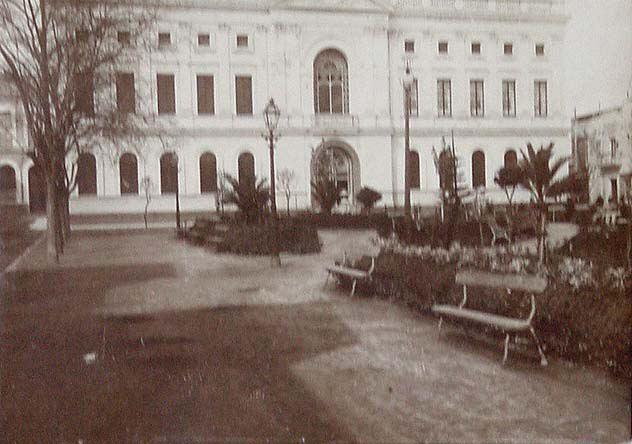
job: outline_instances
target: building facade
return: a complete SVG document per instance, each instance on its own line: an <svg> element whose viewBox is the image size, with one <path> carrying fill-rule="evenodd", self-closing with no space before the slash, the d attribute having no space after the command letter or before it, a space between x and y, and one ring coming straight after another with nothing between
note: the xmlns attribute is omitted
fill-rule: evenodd
<svg viewBox="0 0 632 444"><path fill-rule="evenodd" d="M557 154L570 154L569 121L565 115L562 52L566 18L563 0L386 0L377 1L239 0L185 0L163 4L154 34L156 49L122 60L115 84L119 107L155 114L161 128L140 151L115 150L116 156L96 150L79 157L80 179L70 205L73 213L143 212L146 187L153 195L150 211L173 211L176 190L183 211L209 211L217 207L217 191L222 175L269 177L267 142L260 136L264 130L262 111L271 96L282 111L276 147L276 170L292 172L290 208L312 208L310 185L315 163L324 156L335 164L335 177L347 197L341 206L354 206L357 190L368 185L384 195L379 205L402 206L404 199L404 91L402 79L408 65L414 77L410 127L412 204L423 207L437 204L439 179L434 167L433 148L439 149L444 139L451 144L452 134L466 184L486 190L490 199L504 199L493 183L494 173L507 162L514 162L527 141L537 146L554 142ZM3 140L0 147L3 195L39 209L39 183L19 145ZM9 121L16 137L24 137L24 126L12 100L0 101L0 116ZM279 209L284 209L283 192L278 192ZM120 30L119 41L127 45L125 30Z"/></svg>
<svg viewBox="0 0 632 444"><path fill-rule="evenodd" d="M618 202L622 196L629 195L632 191L632 82L622 106L577 117L572 121L573 155L573 166L576 170L586 173L589 178L587 194L590 202L594 202L600 197L606 202L611 201Z"/></svg>

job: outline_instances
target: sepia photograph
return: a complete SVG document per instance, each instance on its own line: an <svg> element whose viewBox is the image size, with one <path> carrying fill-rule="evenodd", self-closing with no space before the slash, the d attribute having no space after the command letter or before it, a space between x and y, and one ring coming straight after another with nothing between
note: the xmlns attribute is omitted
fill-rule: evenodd
<svg viewBox="0 0 632 444"><path fill-rule="evenodd" d="M0 444L238 444L279 443L632 444L632 0L0 0Z"/></svg>

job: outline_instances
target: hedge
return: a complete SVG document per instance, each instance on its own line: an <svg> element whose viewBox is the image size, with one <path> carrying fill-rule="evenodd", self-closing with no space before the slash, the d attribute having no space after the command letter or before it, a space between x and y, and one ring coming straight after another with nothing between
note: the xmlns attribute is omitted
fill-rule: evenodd
<svg viewBox="0 0 632 444"><path fill-rule="evenodd" d="M223 241L216 243L216 251L245 255L267 255L271 253L274 232L271 225L250 225L234 223L228 225L228 231L222 234ZM280 251L295 254L307 254L320 252L322 246L316 228L292 223L281 223L279 227L279 243Z"/></svg>
<svg viewBox="0 0 632 444"><path fill-rule="evenodd" d="M537 271L547 276L548 286L543 294L536 296L537 308L534 325L546 347L546 353L580 363L590 363L607 369L616 375L632 379L632 276L620 268L596 267L580 259L558 257L553 264ZM458 303L462 295L454 283L455 271L460 267L519 272L534 272L538 267L535 258L515 255L502 249L479 251L458 248L448 251L440 249L427 249L420 254L415 248L395 248L386 244L377 259L373 283L358 287L359 292L363 291L403 303L420 313L429 313L433 303ZM515 292L509 295L491 289L473 288L468 294L468 307L508 316L525 318L529 314L530 304L529 299ZM363 258L356 266L367 269L371 259Z"/></svg>

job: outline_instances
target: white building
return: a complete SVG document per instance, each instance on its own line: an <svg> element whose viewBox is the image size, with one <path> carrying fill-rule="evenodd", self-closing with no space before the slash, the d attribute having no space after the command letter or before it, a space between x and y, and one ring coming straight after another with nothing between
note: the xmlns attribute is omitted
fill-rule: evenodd
<svg viewBox="0 0 632 444"><path fill-rule="evenodd" d="M562 52L566 18L563 0L319 0L180 0L162 8L155 36L159 49L121 64L118 86L122 96L135 97L132 105L149 108L166 127L167 144L156 139L141 153L129 153L121 160L96 152L81 159L83 174L70 206L73 213L118 212L141 212L145 203L140 181L147 176L154 183L151 211L173 211L176 172L183 211L216 209L217 176L222 172L237 176L253 169L258 178L269 176L267 142L260 136L264 129L262 110L271 96L282 111L276 154L276 170L291 169L295 174L293 207L311 207L310 169L315 156L330 155L337 161L337 181L346 188L351 205L358 189L366 185L383 193L382 205L403 205L404 172L404 101L402 79L408 63L417 82L411 125L413 205L435 205L439 183L431 152L454 132L456 150L469 185L488 188L490 196L501 198L493 184L494 173L529 141L537 146L554 141L559 154L570 154L569 121L565 118ZM30 161L4 139L0 148L2 187L19 202L28 203L38 197L33 173L29 184ZM0 114L17 132L24 131L10 101L0 103ZM163 156L172 150L178 158L177 168ZM279 193L280 210L286 204ZM118 36L125 44L125 29Z"/></svg>
<svg viewBox="0 0 632 444"><path fill-rule="evenodd" d="M573 167L589 174L589 185L588 194L590 202L594 202L598 197L602 197L606 202L610 200L619 201L620 197L632 192L632 82L622 106L576 117L572 123L573 147Z"/></svg>

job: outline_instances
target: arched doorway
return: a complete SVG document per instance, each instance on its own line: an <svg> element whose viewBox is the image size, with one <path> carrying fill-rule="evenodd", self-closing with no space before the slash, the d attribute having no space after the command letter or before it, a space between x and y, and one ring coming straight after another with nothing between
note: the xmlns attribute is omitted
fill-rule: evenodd
<svg viewBox="0 0 632 444"><path fill-rule="evenodd" d="M3 165L0 169L0 203L9 204L16 203L17 199L16 190L17 187L15 170L11 166L7 165Z"/></svg>
<svg viewBox="0 0 632 444"><path fill-rule="evenodd" d="M341 191L342 198L341 205L345 205L354 204L355 196L360 187L360 173L359 160L355 152L350 148L342 144L333 142L323 144L316 152L312 159L311 169L312 181L317 178L323 176L331 178Z"/></svg>
<svg viewBox="0 0 632 444"><path fill-rule="evenodd" d="M248 188L252 188L256 186L255 181L256 181L255 170L255 160L253 155L249 152L242 152L238 158L238 182Z"/></svg>
<svg viewBox="0 0 632 444"><path fill-rule="evenodd" d="M120 191L121 195L131 194L135 195L139 193L138 175L138 164L137 157L131 153L123 153L119 160L119 173Z"/></svg>
<svg viewBox="0 0 632 444"><path fill-rule="evenodd" d="M91 153L85 152L79 154L77 162L77 183L78 193L80 196L85 195L97 195L97 183L96 160L95 156Z"/></svg>
<svg viewBox="0 0 632 444"><path fill-rule="evenodd" d="M38 167L34 166L28 170L29 201L29 208L31 213L42 213L46 211L46 188L43 175Z"/></svg>
<svg viewBox="0 0 632 444"><path fill-rule="evenodd" d="M169 152L162 155L160 159L160 174L161 194L173 194L178 193L178 158L176 154L172 152Z"/></svg>

